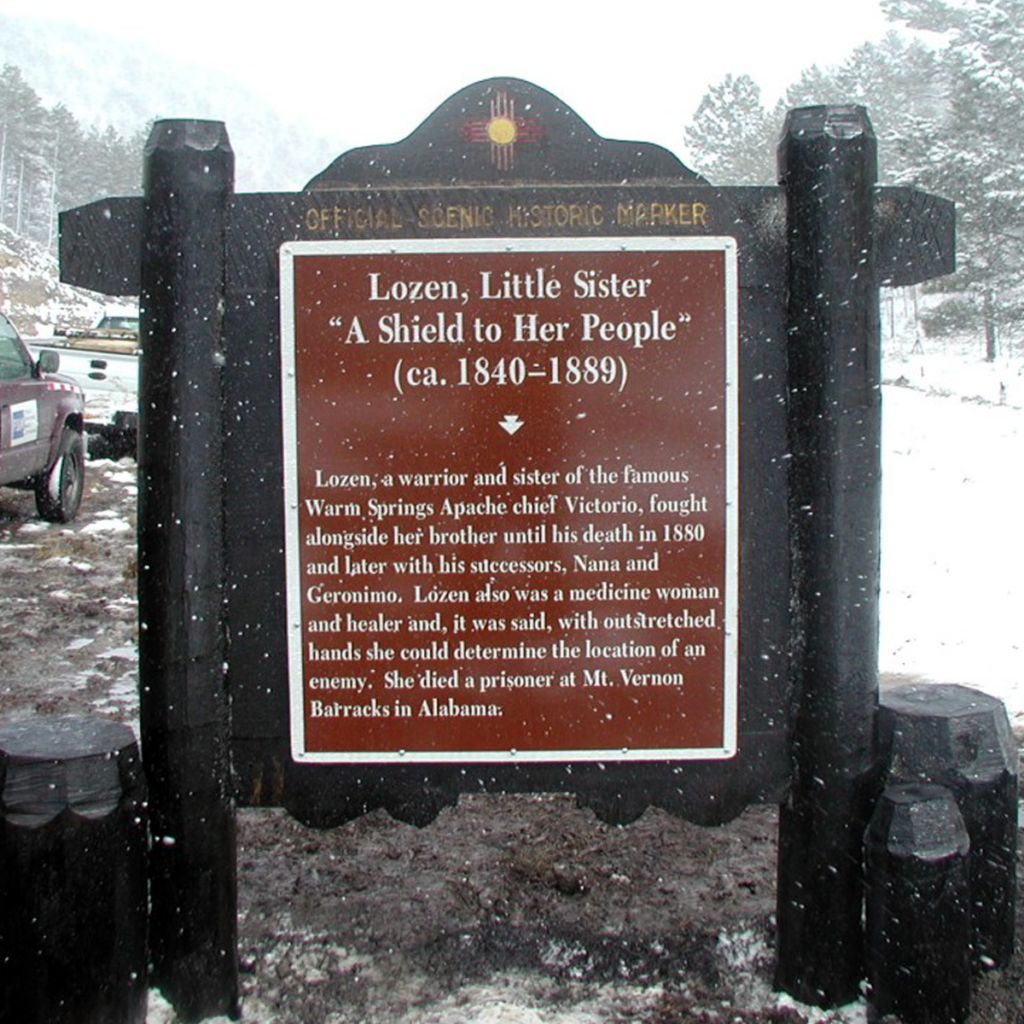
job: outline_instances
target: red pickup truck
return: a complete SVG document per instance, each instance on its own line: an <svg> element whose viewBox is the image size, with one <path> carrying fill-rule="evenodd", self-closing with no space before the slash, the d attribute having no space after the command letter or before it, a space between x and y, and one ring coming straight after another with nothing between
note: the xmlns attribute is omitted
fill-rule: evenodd
<svg viewBox="0 0 1024 1024"><path fill-rule="evenodd" d="M55 522L67 522L74 518L82 499L85 465L85 448L83 440L84 396L80 387L69 378L58 375L59 355L45 351L36 362L10 322L0 313L0 485L34 489L38 513L44 519Z"/></svg>

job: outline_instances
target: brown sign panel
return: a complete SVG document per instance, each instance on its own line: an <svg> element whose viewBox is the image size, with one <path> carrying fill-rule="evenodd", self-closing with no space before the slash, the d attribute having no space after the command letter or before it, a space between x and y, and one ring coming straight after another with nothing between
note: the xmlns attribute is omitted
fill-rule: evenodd
<svg viewBox="0 0 1024 1024"><path fill-rule="evenodd" d="M281 250L284 445L292 753L299 762L506 761L701 759L731 757L737 746L737 604L736 249L731 237L645 239L537 239L293 242Z"/></svg>

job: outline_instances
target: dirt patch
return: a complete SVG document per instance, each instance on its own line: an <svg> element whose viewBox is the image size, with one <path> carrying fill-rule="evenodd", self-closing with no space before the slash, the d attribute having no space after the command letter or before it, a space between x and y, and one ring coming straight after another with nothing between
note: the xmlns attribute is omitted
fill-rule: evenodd
<svg viewBox="0 0 1024 1024"><path fill-rule="evenodd" d="M719 951L723 934L736 929L767 936L774 899L774 812L755 808L727 828L701 830L653 809L627 828L606 825L565 796L479 796L464 797L423 830L401 824L379 811L330 832L312 832L278 812L243 812L238 819L243 961L253 974L245 982L256 998L281 934L306 935L326 951L342 946L351 957L347 970L335 967L299 994L287 1020L309 1020L330 1008L350 1007L338 1020L388 1020L443 999L467 984L485 984L500 976L519 973L542 985L547 1001L559 990L564 1000L580 999L582 991L624 983L645 1003L653 990L701 990L732 998L722 989L728 965ZM309 950L300 942L291 955L304 956ZM282 884L289 897L285 906L278 897ZM381 991L381 975L395 983Z"/></svg>
<svg viewBox="0 0 1024 1024"><path fill-rule="evenodd" d="M137 718L137 618L133 569L136 495L134 463L89 463L83 507L78 519L69 525L45 523L37 518L32 493L0 488L0 572L3 599L0 603L0 693L5 721L36 714L55 715L101 713L135 725Z"/></svg>

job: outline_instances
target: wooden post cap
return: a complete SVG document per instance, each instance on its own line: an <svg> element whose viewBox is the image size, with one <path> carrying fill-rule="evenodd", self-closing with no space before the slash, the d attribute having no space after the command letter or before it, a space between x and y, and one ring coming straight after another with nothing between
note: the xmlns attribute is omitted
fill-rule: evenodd
<svg viewBox="0 0 1024 1024"><path fill-rule="evenodd" d="M969 850L969 838L954 797L947 788L937 785L917 783L888 786L877 804L866 834L868 850L885 850L889 855L899 859L914 858L932 862L946 858L966 856Z"/></svg>
<svg viewBox="0 0 1024 1024"><path fill-rule="evenodd" d="M135 736L130 727L98 717L37 718L0 725L0 1016L0 1020L31 1024L145 1024L147 1003L147 870L148 826L146 786Z"/></svg>
<svg viewBox="0 0 1024 1024"><path fill-rule="evenodd" d="M881 692L878 725L879 754L886 759L888 782L928 781L949 785L957 776L975 782L992 780L1007 771L1016 777L1018 754L1003 702L978 690L958 684L925 684L906 685Z"/></svg>
<svg viewBox="0 0 1024 1024"><path fill-rule="evenodd" d="M77 716L71 717L26 719L0 726L0 804L5 819L12 825L33 828L41 827L66 810L83 817L96 818L105 816L116 808L123 795L136 787L142 771L136 737L129 726L102 718Z"/></svg>

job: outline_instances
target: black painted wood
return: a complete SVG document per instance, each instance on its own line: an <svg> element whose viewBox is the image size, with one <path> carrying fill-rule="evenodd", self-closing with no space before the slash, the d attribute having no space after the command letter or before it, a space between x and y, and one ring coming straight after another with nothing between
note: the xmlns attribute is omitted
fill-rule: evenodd
<svg viewBox="0 0 1024 1024"><path fill-rule="evenodd" d="M927 781L947 787L954 795L970 836L971 921L972 955L976 968L1007 967L1014 953L1017 879L1018 773L1019 752L1002 702L977 690L955 684L910 684L882 692L878 716L878 747L888 783Z"/></svg>
<svg viewBox="0 0 1024 1024"><path fill-rule="evenodd" d="M551 93L519 78L495 78L472 84L445 100L409 137L393 145L363 147L346 152L306 185L307 191L398 182L433 186L538 182L629 182L660 179L705 183L703 178L683 165L674 154L651 143L608 140L598 136L582 118ZM494 161L483 126L496 112L516 121L519 131L510 165Z"/></svg>
<svg viewBox="0 0 1024 1024"><path fill-rule="evenodd" d="M226 605L231 637L229 684L233 699L233 761L240 803L283 805L302 821L323 827L339 824L381 805L403 821L424 825L462 792L571 792L608 822L633 821L652 803L694 821L713 825L731 819L751 803L778 800L786 783L787 645L789 633L789 561L787 479L784 211L782 191L775 188L715 188L687 184L461 188L454 192L405 186L398 180L392 190L233 197L230 214L225 333L225 460L233 482L225 493ZM504 211L509 205L546 208L555 204L597 204L611 212L622 202L707 203L710 221L692 231L697 234L730 234L738 238L740 299L740 573L740 751L730 762L614 765L448 765L407 767L295 766L288 749L287 653L285 631L279 343L278 248L286 239L324 237L308 227L308 210L398 208L406 238L443 234L418 230L418 211L455 203ZM515 234L498 214L495 225L469 234L497 236ZM592 234L636 234L623 226L605 223ZM680 232L679 226L661 225L644 230L653 237ZM368 237L396 237L390 218ZM533 233L550 237L563 233L553 225Z"/></svg>
<svg viewBox="0 0 1024 1024"><path fill-rule="evenodd" d="M238 1012L238 992L234 809L230 790L229 709L224 674L225 650L222 617L223 571L221 508L223 488L220 363L226 203L233 184L233 154L220 122L164 121L155 124L146 148L144 246L142 278L139 457L139 590L141 723L152 815L152 945L154 979L185 1020Z"/></svg>
<svg viewBox="0 0 1024 1024"><path fill-rule="evenodd" d="M21 1024L143 1024L147 1002L147 832L146 787L135 736L128 726L97 718L28 719L0 727L0 1021Z"/></svg>
<svg viewBox="0 0 1024 1024"><path fill-rule="evenodd" d="M143 208L142 197L110 197L59 214L59 236L61 280L110 295L138 295L140 290Z"/></svg>
<svg viewBox="0 0 1024 1024"><path fill-rule="evenodd" d="M895 1013L906 1024L959 1024L969 1018L971 994L968 834L952 793L943 787L925 783L888 786L879 800L865 837L866 919L869 1001L878 1016Z"/></svg>
<svg viewBox="0 0 1024 1024"><path fill-rule="evenodd" d="M887 187L876 190L874 207L876 271L879 282L893 287L910 285L955 272L955 207L952 201L908 187Z"/></svg>
<svg viewBox="0 0 1024 1024"><path fill-rule="evenodd" d="M790 796L781 808L778 904L779 946L778 985L804 1001L828 1007L855 999L862 974L860 850L873 781L873 730L877 683L880 492L880 361L877 283L874 266L872 209L877 145L865 110L860 107L812 107L789 112L779 150L779 171L788 202L789 288L789 411L791 454L790 518L793 544L792 731L793 780Z"/></svg>

